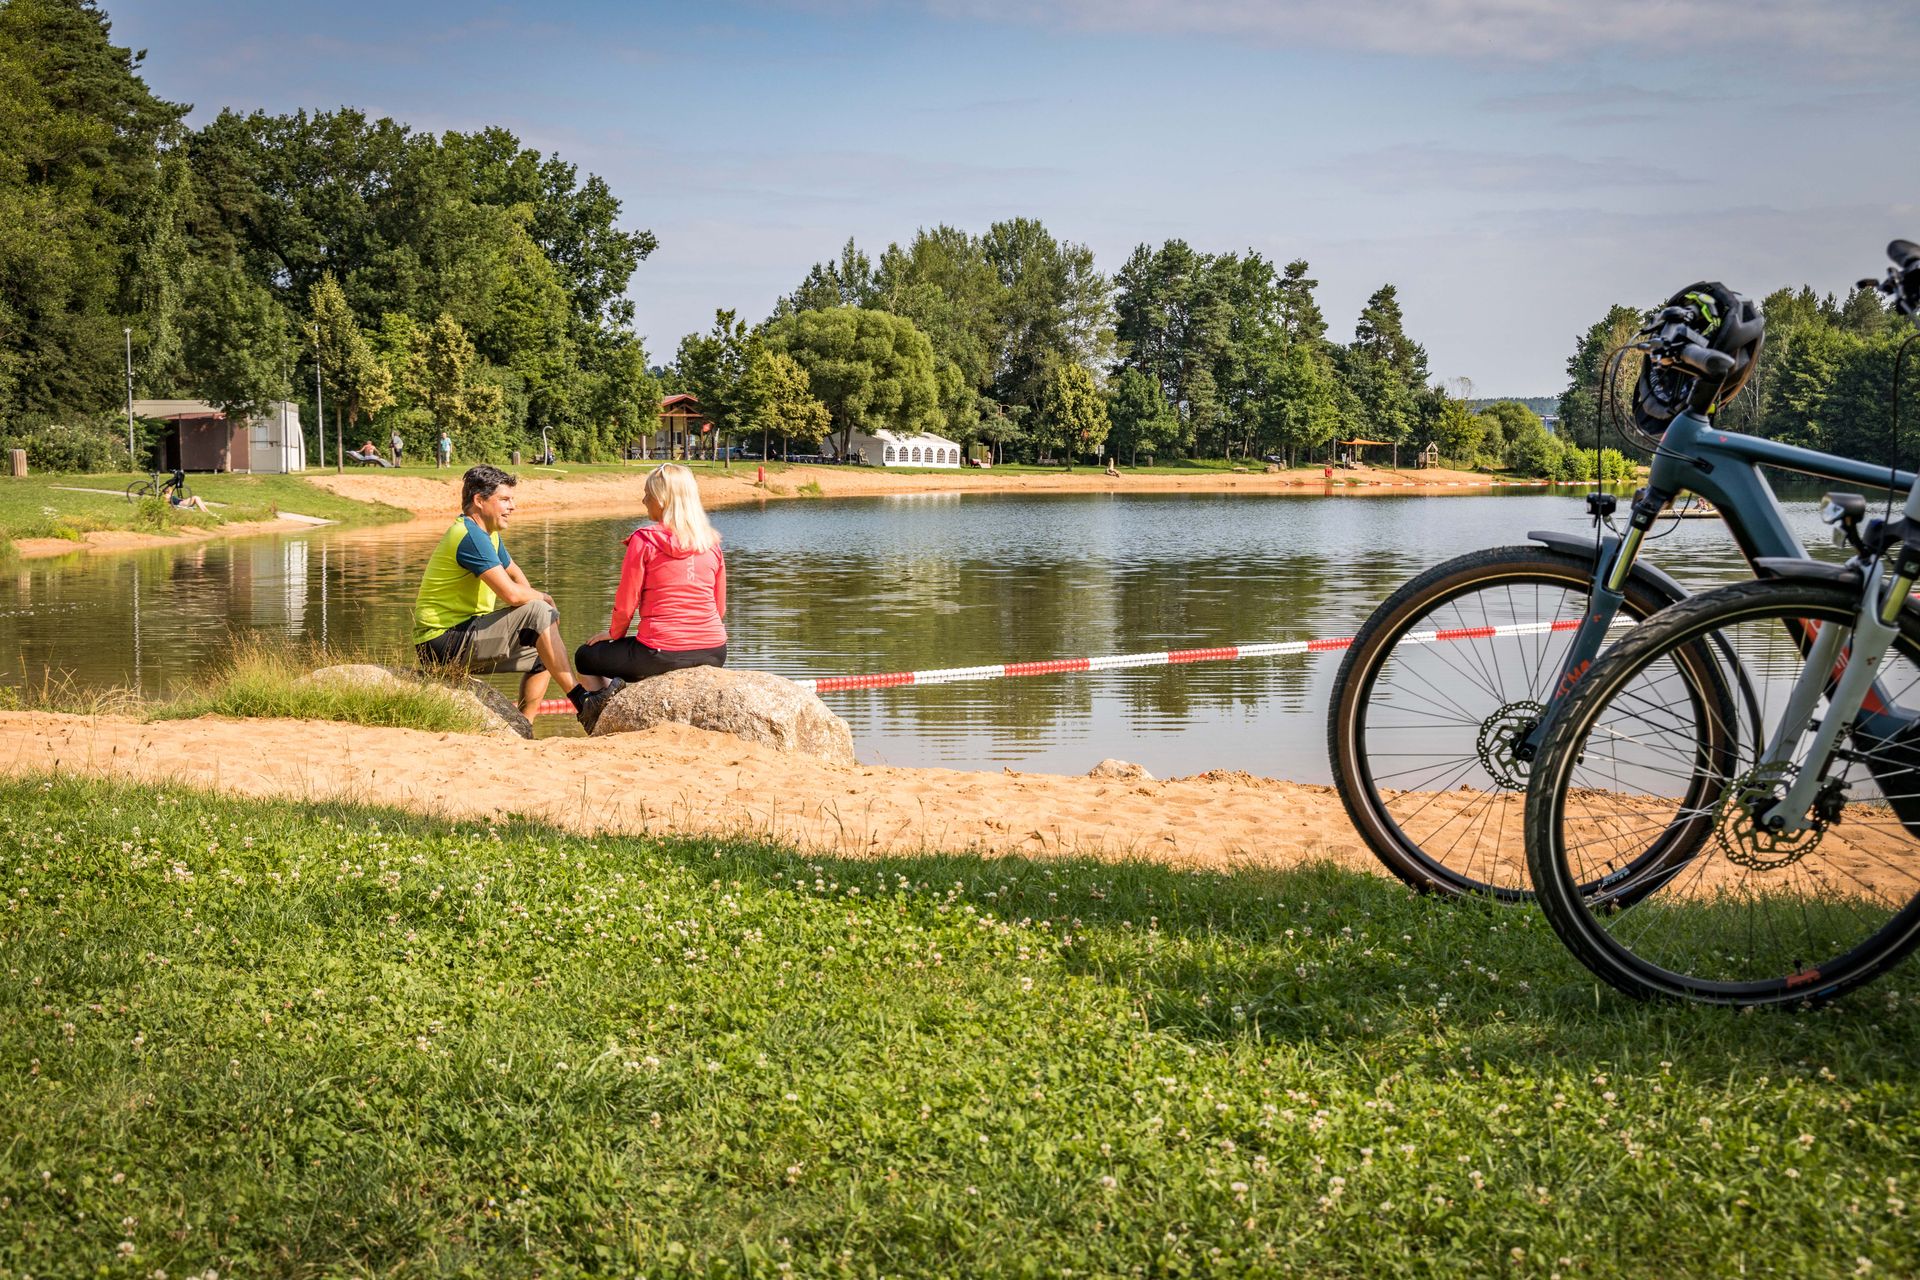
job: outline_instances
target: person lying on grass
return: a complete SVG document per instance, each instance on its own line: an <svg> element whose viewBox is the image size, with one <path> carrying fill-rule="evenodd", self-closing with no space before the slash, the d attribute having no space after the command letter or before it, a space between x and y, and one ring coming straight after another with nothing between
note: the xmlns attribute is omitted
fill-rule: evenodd
<svg viewBox="0 0 1920 1280"><path fill-rule="evenodd" d="M501 533L513 514L516 477L485 463L469 469L462 479L462 512L431 553L414 606L413 639L422 668L454 668L477 674L511 671L524 673L518 697L523 714L534 715L551 679L556 680L588 728L617 684L597 677L577 678L568 663L568 648L560 636L558 611L550 596L534 589L502 543Z"/></svg>

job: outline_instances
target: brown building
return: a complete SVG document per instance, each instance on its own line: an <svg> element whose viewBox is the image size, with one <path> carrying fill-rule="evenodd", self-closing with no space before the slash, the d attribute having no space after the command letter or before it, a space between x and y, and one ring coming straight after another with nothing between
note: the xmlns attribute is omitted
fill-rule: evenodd
<svg viewBox="0 0 1920 1280"><path fill-rule="evenodd" d="M156 462L160 470L178 469L191 472L247 472L280 473L305 469L305 453L297 409L289 403L275 403L268 414L251 420L233 418L208 403L195 400L135 400L132 407L136 416L169 424L160 441Z"/></svg>

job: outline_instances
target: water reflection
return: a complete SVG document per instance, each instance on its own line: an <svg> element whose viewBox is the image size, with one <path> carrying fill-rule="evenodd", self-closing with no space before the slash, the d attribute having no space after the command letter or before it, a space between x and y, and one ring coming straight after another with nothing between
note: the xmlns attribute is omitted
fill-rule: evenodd
<svg viewBox="0 0 1920 1280"><path fill-rule="evenodd" d="M728 551L734 663L796 676L896 670L1350 634L1379 600L1419 568L1471 548L1522 541L1528 528L1584 529L1579 497L1536 492L1458 497L1166 495L912 495L853 501L780 503L717 513ZM20 565L0 586L0 678L10 682L62 670L91 685L129 685L153 694L213 663L237 635L405 655L418 573L441 528L426 524L402 529L333 532ZM1217 767L1325 781L1322 719L1336 658L1318 656L832 695L830 702L852 724L863 759L905 764L1082 771L1107 754L1137 760L1161 776ZM508 544L533 581L556 597L569 635L582 637L605 625L624 539L637 520L527 521L509 530ZM1649 555L1694 587L1744 576L1745 569L1719 521L1678 523ZM1791 506L1809 541L1822 533L1807 499Z"/></svg>

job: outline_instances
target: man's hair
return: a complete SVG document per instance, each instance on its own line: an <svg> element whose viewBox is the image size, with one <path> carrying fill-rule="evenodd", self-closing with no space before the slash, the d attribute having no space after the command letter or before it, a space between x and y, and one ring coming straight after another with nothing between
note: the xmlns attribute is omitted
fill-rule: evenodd
<svg viewBox="0 0 1920 1280"><path fill-rule="evenodd" d="M463 476L461 509L463 513L469 510L476 499L489 497L499 488L517 486L517 477L491 465L481 464L468 469Z"/></svg>

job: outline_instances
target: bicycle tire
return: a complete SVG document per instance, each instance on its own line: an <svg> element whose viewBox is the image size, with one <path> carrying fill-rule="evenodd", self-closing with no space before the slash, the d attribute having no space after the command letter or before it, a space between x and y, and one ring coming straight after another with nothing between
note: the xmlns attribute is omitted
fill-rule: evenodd
<svg viewBox="0 0 1920 1280"><path fill-rule="evenodd" d="M1592 577L1591 560L1543 547L1518 544L1473 552L1435 566L1410 580L1378 607L1353 639L1336 674L1330 704L1328 747L1336 789L1360 836L1389 872L1416 889L1451 896L1474 895L1517 904L1531 899L1524 858L1523 802L1514 781L1524 782L1525 762L1506 762L1498 777L1480 754L1486 735L1501 731L1496 717L1535 714L1510 710L1524 703L1540 708L1560 670L1568 639L1510 644L1470 640L1459 663L1449 655L1422 665L1460 681L1460 692L1445 696L1446 707L1400 708L1418 716L1450 715L1473 741L1422 754L1441 762L1430 767L1389 759L1375 716L1387 705L1381 684L1411 632L1525 619L1575 623L1584 614ZM1643 578L1629 578L1622 612L1636 623L1671 603L1674 598ZM1420 645L1423 654L1437 654L1439 645ZM1472 796L1463 799L1457 790L1464 782ZM1416 782L1417 786L1392 788L1391 782ZM1513 593L1533 588L1531 601Z"/></svg>
<svg viewBox="0 0 1920 1280"><path fill-rule="evenodd" d="M1753 820L1763 799L1786 781L1758 766L1758 748L1775 734L1766 714L1778 714L1805 643L1782 644L1799 620L1852 623L1859 589L1836 583L1774 581L1740 583L1679 602L1620 641L1586 674L1542 743L1526 808L1529 865L1541 907L1557 935L1588 969L1625 994L1741 1007L1822 1002L1884 974L1920 944L1920 823L1908 827L1893 805L1920 790L1920 753L1903 734L1883 740L1853 734L1822 775L1836 791L1816 836L1771 833ZM1661 697L1661 663L1709 638L1763 675L1758 721L1749 731L1723 736L1735 746L1732 756L1695 762L1719 775L1712 806L1694 813L1681 804L1665 822L1708 826L1708 838L1687 855L1595 894L1589 886L1614 850L1609 838L1652 830L1671 804L1647 778L1666 757L1656 723L1674 712ZM1920 618L1910 608L1877 676L1901 710L1920 692ZM1591 789L1595 779L1610 779L1612 790L1582 800L1578 816L1570 816L1569 793ZM1751 657L1768 637L1788 662ZM1676 737L1698 737L1697 728L1681 727Z"/></svg>
<svg viewBox="0 0 1920 1280"><path fill-rule="evenodd" d="M128 485L125 492L128 501L135 504L145 498L154 496L154 487L151 481L138 481Z"/></svg>

